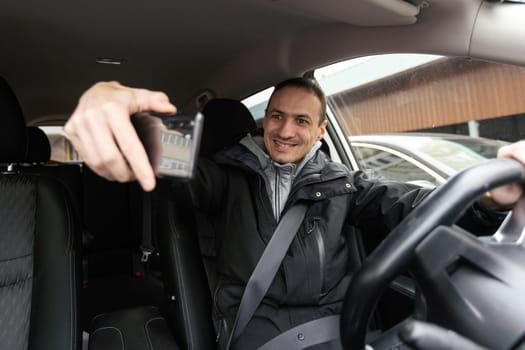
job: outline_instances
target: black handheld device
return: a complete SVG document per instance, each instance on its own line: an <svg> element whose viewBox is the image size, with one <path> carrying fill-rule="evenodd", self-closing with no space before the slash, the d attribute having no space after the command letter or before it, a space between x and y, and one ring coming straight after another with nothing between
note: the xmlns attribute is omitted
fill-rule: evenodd
<svg viewBox="0 0 525 350"><path fill-rule="evenodd" d="M148 155L149 160L155 172L158 177L169 177L185 179L191 179L194 175L198 155L203 123L203 116L200 112L194 113L177 113L168 115L151 112L142 112L133 115L131 120L140 139Z"/></svg>

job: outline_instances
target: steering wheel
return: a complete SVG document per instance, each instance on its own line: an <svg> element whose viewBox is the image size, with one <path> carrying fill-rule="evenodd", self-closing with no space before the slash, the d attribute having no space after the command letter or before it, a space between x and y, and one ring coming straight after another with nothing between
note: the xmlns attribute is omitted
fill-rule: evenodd
<svg viewBox="0 0 525 350"><path fill-rule="evenodd" d="M525 169L519 162L509 159L497 159L471 167L457 174L451 178L443 185L435 190L429 197L409 214L370 255L353 277L345 297L341 318L341 339L345 349L365 349L365 340L369 318L382 292L401 272L406 271L416 255L416 248L437 228L445 225L449 231L454 230L452 226L467 208L481 195L491 189L505 184L525 181ZM499 235L509 230L503 227L505 222L498 231ZM415 275L416 283L421 282L419 277ZM521 218L521 225L525 224L525 219ZM515 227L515 220L510 220ZM522 212L516 209L512 212ZM521 200L523 206L525 201Z"/></svg>

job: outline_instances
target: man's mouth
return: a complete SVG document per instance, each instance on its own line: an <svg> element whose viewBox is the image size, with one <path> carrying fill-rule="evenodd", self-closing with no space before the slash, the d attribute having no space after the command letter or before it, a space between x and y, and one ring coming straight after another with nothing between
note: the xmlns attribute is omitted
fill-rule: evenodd
<svg viewBox="0 0 525 350"><path fill-rule="evenodd" d="M273 142L276 147L280 149L288 149L297 146L297 143L288 141L285 141L274 139Z"/></svg>

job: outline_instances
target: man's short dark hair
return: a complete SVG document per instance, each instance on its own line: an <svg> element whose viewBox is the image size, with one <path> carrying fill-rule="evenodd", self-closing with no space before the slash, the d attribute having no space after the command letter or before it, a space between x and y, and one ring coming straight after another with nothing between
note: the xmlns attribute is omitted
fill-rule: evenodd
<svg viewBox="0 0 525 350"><path fill-rule="evenodd" d="M307 90L317 96L321 104L321 113L320 118L319 125L325 120L326 116L326 107L327 103L326 101L326 97L324 93L318 84L314 79L301 77L296 77L285 80L281 82L276 85L272 94L269 101L270 102L276 92L284 88L289 87L293 87Z"/></svg>

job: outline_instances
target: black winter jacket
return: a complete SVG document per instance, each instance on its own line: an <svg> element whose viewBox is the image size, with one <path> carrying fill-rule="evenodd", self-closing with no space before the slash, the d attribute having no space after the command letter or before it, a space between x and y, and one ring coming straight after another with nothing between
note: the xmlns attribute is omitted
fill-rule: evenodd
<svg viewBox="0 0 525 350"><path fill-rule="evenodd" d="M361 172L350 172L346 166L330 161L322 151L318 151L296 177L283 214L298 201L306 202L309 206L306 216L266 296L235 347L239 349L253 349L284 331L296 325L324 316L339 313L351 274L357 267L360 260L355 251L354 228L358 228L363 234L383 238L393 228L419 203L429 194L429 190L403 183L383 183L367 180ZM243 146L239 144L215 156L213 160L204 159L200 161L196 178L192 185L193 200L212 222L215 232L215 246L200 247L205 250L215 250L217 257L217 283L214 294L215 319L224 337L232 326L244 288L277 224L259 167L257 158Z"/></svg>

